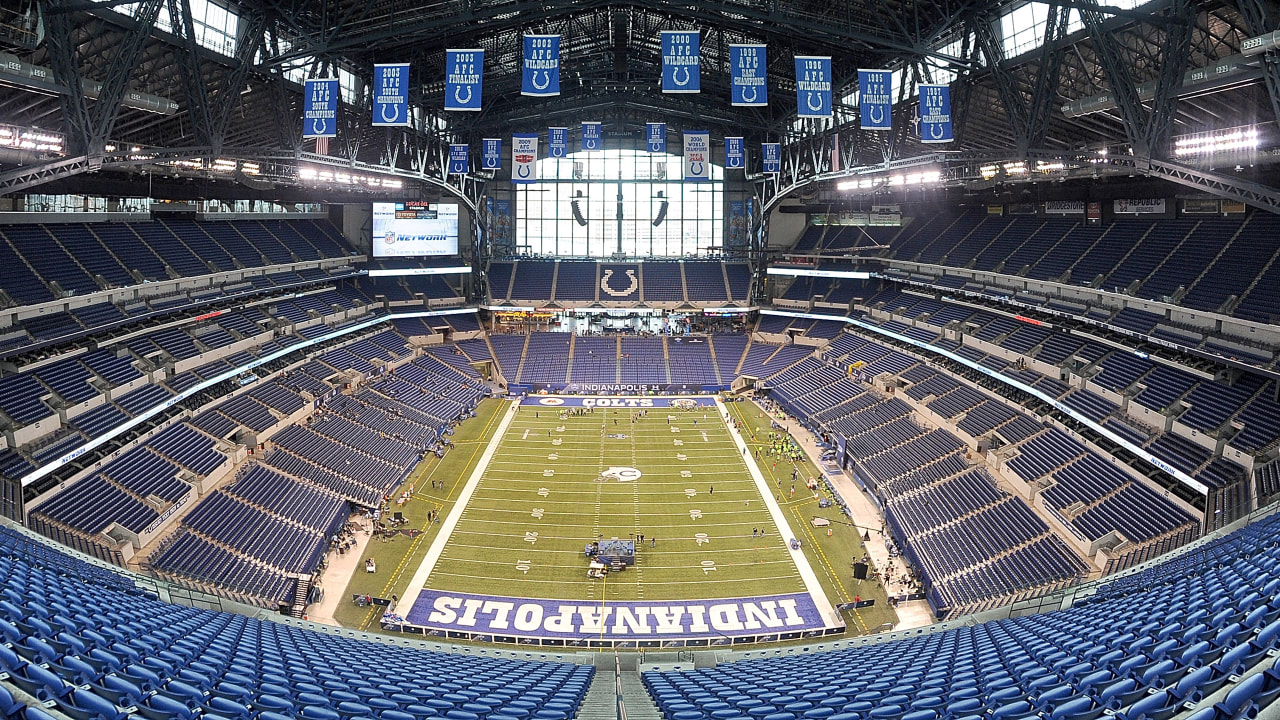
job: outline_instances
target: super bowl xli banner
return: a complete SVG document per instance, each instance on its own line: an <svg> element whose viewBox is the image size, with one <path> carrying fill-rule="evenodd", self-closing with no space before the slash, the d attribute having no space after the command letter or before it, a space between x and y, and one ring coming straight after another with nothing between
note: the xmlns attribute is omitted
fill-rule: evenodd
<svg viewBox="0 0 1280 720"><path fill-rule="evenodd" d="M538 134L517 134L513 136L512 149L512 182L518 184L529 184L537 182L536 169L538 138Z"/></svg>
<svg viewBox="0 0 1280 720"><path fill-rule="evenodd" d="M601 122L583 122L581 125L581 149L584 151L593 151L602 149L601 134Z"/></svg>
<svg viewBox="0 0 1280 720"><path fill-rule="evenodd" d="M375 64L374 68L372 126L407 126L411 125L408 114L409 63L398 63L396 64Z"/></svg>
<svg viewBox="0 0 1280 720"><path fill-rule="evenodd" d="M710 179L710 144L709 133L705 131L694 131L683 133L684 165L684 172L683 179L687 182L695 182L706 181Z"/></svg>
<svg viewBox="0 0 1280 720"><path fill-rule="evenodd" d="M662 31L660 35L661 39L662 67L662 93L700 93L700 35L698 31Z"/></svg>
<svg viewBox="0 0 1280 720"><path fill-rule="evenodd" d="M560 35L525 35L523 40L522 95L542 97L560 95Z"/></svg>
<svg viewBox="0 0 1280 720"><path fill-rule="evenodd" d="M730 44L731 85L731 105L736 106L767 106L767 83L766 46L758 44Z"/></svg>
<svg viewBox="0 0 1280 720"><path fill-rule="evenodd" d="M307 138L337 137L337 106L339 99L339 82L337 78L325 78L323 79L306 79L304 83L304 129L303 136Z"/></svg>
<svg viewBox="0 0 1280 720"><path fill-rule="evenodd" d="M446 51L446 65L445 110L454 111L479 111L483 108L481 103L483 82L484 49L454 49Z"/></svg>
<svg viewBox="0 0 1280 720"><path fill-rule="evenodd" d="M463 175L469 172L469 144L451 144L449 152L448 174Z"/></svg>
<svg viewBox="0 0 1280 720"><path fill-rule="evenodd" d="M795 56L795 65L797 92L797 113L800 118L828 118L832 116L832 99L831 56Z"/></svg>
<svg viewBox="0 0 1280 720"><path fill-rule="evenodd" d="M485 170L497 170L501 169L502 140L499 138L487 138L482 140L482 160L481 167Z"/></svg>
<svg viewBox="0 0 1280 720"><path fill-rule="evenodd" d="M872 130L890 130L892 126L891 110L892 106L892 72L885 70L859 70L859 92L860 128Z"/></svg>
<svg viewBox="0 0 1280 720"><path fill-rule="evenodd" d="M549 156L553 158L564 158L567 154L567 128L563 127L552 127L548 129L548 148Z"/></svg>
<svg viewBox="0 0 1280 720"><path fill-rule="evenodd" d="M726 169L741 169L745 168L744 142L744 137L725 137L725 165Z"/></svg>
<svg viewBox="0 0 1280 720"><path fill-rule="evenodd" d="M780 159L781 155L780 148L780 143L762 143L762 162L763 172L768 173L780 173Z"/></svg>
<svg viewBox="0 0 1280 720"><path fill-rule="evenodd" d="M949 85L919 85L920 127L922 143L945 143L953 141L953 128L951 114Z"/></svg>
<svg viewBox="0 0 1280 720"><path fill-rule="evenodd" d="M666 153L666 123L646 123L646 149L652 153Z"/></svg>

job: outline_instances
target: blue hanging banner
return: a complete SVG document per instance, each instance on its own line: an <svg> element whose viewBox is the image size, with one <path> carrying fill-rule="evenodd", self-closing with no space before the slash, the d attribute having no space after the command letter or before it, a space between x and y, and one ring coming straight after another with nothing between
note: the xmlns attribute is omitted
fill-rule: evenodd
<svg viewBox="0 0 1280 720"><path fill-rule="evenodd" d="M535 134L517 134L513 136L512 149L512 182L516 184L531 184L537 181L536 165L538 152L537 147L539 135Z"/></svg>
<svg viewBox="0 0 1280 720"><path fill-rule="evenodd" d="M484 49L446 49L445 72L445 102L444 109L450 111L480 111L482 107L482 99L484 56Z"/></svg>
<svg viewBox="0 0 1280 720"><path fill-rule="evenodd" d="M339 81L335 77L325 79L306 79L304 83L304 127L303 138L337 137L337 106L340 98Z"/></svg>
<svg viewBox="0 0 1280 720"><path fill-rule="evenodd" d="M560 95L560 35L527 35L523 37L522 95L540 97Z"/></svg>
<svg viewBox="0 0 1280 720"><path fill-rule="evenodd" d="M711 179L711 134L704 130L696 130L684 134L684 182L703 182Z"/></svg>
<svg viewBox="0 0 1280 720"><path fill-rule="evenodd" d="M725 137L725 165L726 169L745 169L744 138L740 137Z"/></svg>
<svg viewBox="0 0 1280 720"><path fill-rule="evenodd" d="M767 106L767 81L766 46L758 44L730 44L731 86L731 105L736 106Z"/></svg>
<svg viewBox="0 0 1280 720"><path fill-rule="evenodd" d="M781 155L780 148L780 143L762 143L762 162L763 172L768 173L780 173L780 159Z"/></svg>
<svg viewBox="0 0 1280 720"><path fill-rule="evenodd" d="M700 33L696 31L663 31L660 33L662 60L662 93L700 93Z"/></svg>
<svg viewBox="0 0 1280 720"><path fill-rule="evenodd" d="M374 64L372 126L410 126L408 109L409 63Z"/></svg>
<svg viewBox="0 0 1280 720"><path fill-rule="evenodd" d="M548 149L549 157L556 158L564 158L567 154L567 128L561 127L551 127L548 131Z"/></svg>
<svg viewBox="0 0 1280 720"><path fill-rule="evenodd" d="M497 170L501 169L502 140L499 138L487 138L482 140L482 169L487 170Z"/></svg>
<svg viewBox="0 0 1280 720"><path fill-rule="evenodd" d="M832 72L830 56L797 56L794 58L797 90L797 113L800 118L832 118Z"/></svg>
<svg viewBox="0 0 1280 720"><path fill-rule="evenodd" d="M918 85L921 141L925 143L947 143L953 141L953 130L949 89L949 85Z"/></svg>
<svg viewBox="0 0 1280 720"><path fill-rule="evenodd" d="M651 153L666 153L666 123L646 123L646 144L647 150Z"/></svg>
<svg viewBox="0 0 1280 720"><path fill-rule="evenodd" d="M601 135L601 122L583 122L581 125L581 149L584 151L594 151L603 149Z"/></svg>
<svg viewBox="0 0 1280 720"><path fill-rule="evenodd" d="M459 175L466 175L469 171L469 144L451 144L449 152L448 174Z"/></svg>
<svg viewBox="0 0 1280 720"><path fill-rule="evenodd" d="M859 70L859 93L860 125L861 129L876 130L892 130L892 72L885 70Z"/></svg>

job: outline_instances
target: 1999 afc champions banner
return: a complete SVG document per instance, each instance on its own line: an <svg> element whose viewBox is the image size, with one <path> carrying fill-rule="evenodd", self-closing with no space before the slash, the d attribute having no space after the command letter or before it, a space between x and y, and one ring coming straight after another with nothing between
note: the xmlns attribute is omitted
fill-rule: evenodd
<svg viewBox="0 0 1280 720"><path fill-rule="evenodd" d="M486 138L482 140L482 157L481 168L484 170L497 170L501 169L502 140L499 138Z"/></svg>
<svg viewBox="0 0 1280 720"><path fill-rule="evenodd" d="M861 129L878 130L892 130L892 72L885 70L859 70L859 95L860 125Z"/></svg>
<svg viewBox="0 0 1280 720"><path fill-rule="evenodd" d="M800 118L832 118L832 77L830 56L797 56L794 58L797 90L797 113Z"/></svg>
<svg viewBox="0 0 1280 720"><path fill-rule="evenodd" d="M687 182L698 182L710 180L710 144L709 133L705 131L694 131L683 133L684 167L683 179Z"/></svg>
<svg viewBox="0 0 1280 720"><path fill-rule="evenodd" d="M469 144L451 144L449 152L448 174L459 175L466 175L469 171Z"/></svg>
<svg viewBox="0 0 1280 720"><path fill-rule="evenodd" d="M445 111L480 111L482 107L482 98L484 55L484 49L446 50L445 89Z"/></svg>
<svg viewBox="0 0 1280 720"><path fill-rule="evenodd" d="M522 95L540 97L560 95L560 35L527 35L523 37Z"/></svg>
<svg viewBox="0 0 1280 720"><path fill-rule="evenodd" d="M517 134L513 136L512 149L512 182L518 184L531 184L537 182L536 170L538 134Z"/></svg>
<svg viewBox="0 0 1280 720"><path fill-rule="evenodd" d="M745 169L744 137L725 137L725 169Z"/></svg>
<svg viewBox="0 0 1280 720"><path fill-rule="evenodd" d="M581 125L581 149L584 151L593 151L602 149L601 134L601 122L583 122Z"/></svg>
<svg viewBox="0 0 1280 720"><path fill-rule="evenodd" d="M698 31L662 31L660 35L661 39L662 67L662 93L700 93L700 35Z"/></svg>
<svg viewBox="0 0 1280 720"><path fill-rule="evenodd" d="M339 99L339 82L337 78L326 78L324 79L306 79L304 85L304 127L303 136L307 138L337 137L337 106Z"/></svg>
<svg viewBox="0 0 1280 720"><path fill-rule="evenodd" d="M953 141L953 129L951 113L949 85L919 85L919 105L921 142L926 143L945 143Z"/></svg>
<svg viewBox="0 0 1280 720"><path fill-rule="evenodd" d="M767 81L766 46L758 44L730 44L731 86L731 105L736 106L767 106Z"/></svg>
<svg viewBox="0 0 1280 720"><path fill-rule="evenodd" d="M646 149L651 153L666 153L666 123L646 123Z"/></svg>
<svg viewBox="0 0 1280 720"><path fill-rule="evenodd" d="M396 64L376 64L374 68L372 122L372 126L410 126L408 111L409 63L398 63Z"/></svg>
<svg viewBox="0 0 1280 720"><path fill-rule="evenodd" d="M567 127L550 127L548 130L548 149L549 157L556 158L564 158L567 154Z"/></svg>

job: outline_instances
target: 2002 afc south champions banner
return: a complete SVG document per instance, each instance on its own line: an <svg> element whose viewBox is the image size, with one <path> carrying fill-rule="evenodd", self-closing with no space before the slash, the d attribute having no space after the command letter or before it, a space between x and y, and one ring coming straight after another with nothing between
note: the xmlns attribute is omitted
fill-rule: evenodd
<svg viewBox="0 0 1280 720"><path fill-rule="evenodd" d="M309 138L325 138L337 136L337 106L339 99L339 82L337 78L328 78L324 79L306 79L304 85L304 129L303 136Z"/></svg>
<svg viewBox="0 0 1280 720"><path fill-rule="evenodd" d="M700 35L698 31L661 31L662 72L662 93L700 93Z"/></svg>
<svg viewBox="0 0 1280 720"><path fill-rule="evenodd" d="M445 92L445 111L480 111L482 107L482 98L484 55L484 49L455 49L446 51Z"/></svg>
<svg viewBox="0 0 1280 720"><path fill-rule="evenodd" d="M540 97L560 95L560 35L527 35L523 37L522 95Z"/></svg>
<svg viewBox="0 0 1280 720"><path fill-rule="evenodd" d="M536 169L538 138L538 134L515 134L512 139L512 182L518 184L531 184L537 182Z"/></svg>
<svg viewBox="0 0 1280 720"><path fill-rule="evenodd" d="M373 113L372 126L410 126L408 109L409 63L397 64L378 64L374 66Z"/></svg>
<svg viewBox="0 0 1280 720"><path fill-rule="evenodd" d="M710 179L710 146L709 133L705 131L684 132L683 138L684 160L684 181L689 182L695 182L706 181Z"/></svg>

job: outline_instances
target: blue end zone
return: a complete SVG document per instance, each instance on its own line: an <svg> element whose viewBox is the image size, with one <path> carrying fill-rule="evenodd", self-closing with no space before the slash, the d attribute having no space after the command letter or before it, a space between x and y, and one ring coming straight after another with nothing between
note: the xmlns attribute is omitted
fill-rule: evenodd
<svg viewBox="0 0 1280 720"><path fill-rule="evenodd" d="M599 407L632 408L636 409L682 407L692 405L709 407L715 404L713 397L697 396L673 397L617 397L595 396L533 396L521 398L521 405L528 405L544 407Z"/></svg>

